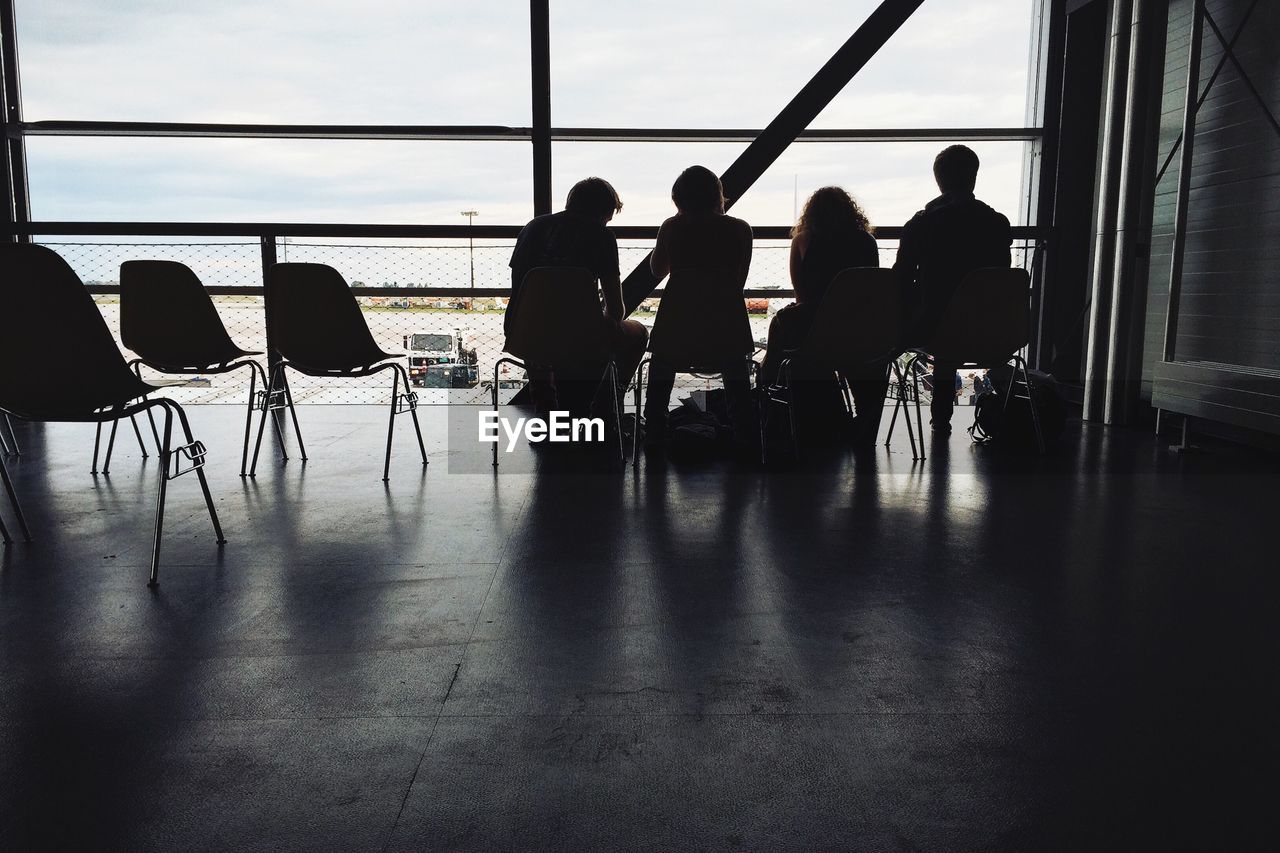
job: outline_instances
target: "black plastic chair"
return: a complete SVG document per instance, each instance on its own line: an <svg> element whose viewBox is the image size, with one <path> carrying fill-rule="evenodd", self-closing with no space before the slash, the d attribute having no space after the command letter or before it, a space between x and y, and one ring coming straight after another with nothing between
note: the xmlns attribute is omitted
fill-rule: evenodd
<svg viewBox="0 0 1280 853"><path fill-rule="evenodd" d="M207 454L204 444L194 440L185 412L176 402L163 398L146 398L159 388L141 381L127 365L96 305L75 272L60 256L46 247L30 244L0 244L0 267L5 277L0 289L0 316L4 316L4 332L0 337L0 410L22 419L50 422L114 422L157 407L164 411L164 426L161 438L158 494L149 586L157 583L167 483L180 475L196 472L218 543L225 543L203 469ZM183 432L184 444L173 446L173 429L175 417ZM16 508L18 503L5 471L5 485ZM24 520L19 517L25 538L31 539ZM74 346L54 345L58 341L73 341Z"/></svg>
<svg viewBox="0 0 1280 853"><path fill-rule="evenodd" d="M494 413L498 411L499 372L504 363L524 369L535 367L554 373L557 367L604 362L605 366L600 383L608 382L608 388L616 389L617 369L603 317L596 276L589 269L573 267L540 267L529 270L522 281L519 304L504 346L504 351L515 357L500 357L495 364L492 400ZM617 392L611 394L620 460L625 464ZM492 465L498 467L498 446L494 441Z"/></svg>
<svg viewBox="0 0 1280 853"><path fill-rule="evenodd" d="M255 476L260 446L255 446L251 466L248 461L253 413L273 411L272 422L283 460L288 460L278 408L272 409L265 369L254 357L264 353L242 349L233 342L202 283L191 269L180 262L156 260L135 260L122 263L120 273L121 300L120 327L122 344L139 357L129 362L136 372L138 363L163 374L190 375L219 374L247 368L250 376L240 476ZM282 391L276 392L290 412L299 442L302 438L292 403ZM108 471L117 425L113 423L103 472ZM158 435L152 418L152 435ZM256 388L260 377L262 391Z"/></svg>
<svg viewBox="0 0 1280 853"><path fill-rule="evenodd" d="M1030 342L1030 281L1028 271L1018 268L982 268L967 274L954 293L930 341L923 347L913 349L905 369L915 384L915 403L917 426L923 437L919 387L920 366L930 355L937 361L956 365L960 369L996 367L1014 363L1004 401L1005 409L1015 393L1014 385L1027 389L1015 395L1028 401L1039 451L1043 455L1045 447L1026 363L1019 351ZM898 409L907 405L906 400L899 399L894 412L895 421ZM920 458L924 458L922 440Z"/></svg>
<svg viewBox="0 0 1280 853"><path fill-rule="evenodd" d="M283 402L271 404L273 408L292 404L285 371L291 369L308 376L358 378L391 369L394 377L390 407L383 481L388 481L395 416L408 411L411 415L424 467L428 461L416 411L418 397L411 390L403 356L385 352L376 344L355 297L345 279L329 265L310 263L278 263L272 267L267 281L265 305L267 318L268 345L281 357L272 369L269 385L271 396L283 394ZM299 448L303 461L308 460L299 434ZM260 421L258 439L260 443L263 425ZM402 380L406 391L399 391Z"/></svg>
<svg viewBox="0 0 1280 853"><path fill-rule="evenodd" d="M894 270L874 267L844 269L834 277L827 289L801 347L784 351L777 379L765 389L762 401L761 434L761 457L765 462L768 413L772 405L783 405L788 409L791 442L795 458L799 458L798 428L793 395L792 372L797 365L808 371L833 373L840 387L848 417L853 418L852 396L845 377L866 369L893 370L900 395L905 392L906 379L894 360L901 353L905 315L901 282ZM917 453L915 435L907 421L913 456Z"/></svg>
<svg viewBox="0 0 1280 853"><path fill-rule="evenodd" d="M640 426L643 422L644 370L655 358L673 367L676 373L709 377L722 374L723 367L739 359L747 362L749 387L755 387L754 372L758 366L752 358L755 346L742 287L736 272L721 268L682 269L672 273L664 289L649 341L649 355L639 363L634 387L637 427L633 432L633 466L638 468ZM707 324L707 317L721 318L717 323Z"/></svg>

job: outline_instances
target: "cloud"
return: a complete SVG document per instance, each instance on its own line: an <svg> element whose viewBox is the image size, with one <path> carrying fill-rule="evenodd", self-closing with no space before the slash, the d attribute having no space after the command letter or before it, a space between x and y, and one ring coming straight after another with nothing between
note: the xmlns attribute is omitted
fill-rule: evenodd
<svg viewBox="0 0 1280 853"><path fill-rule="evenodd" d="M526 124L530 122L528 4L520 0L472 4L375 0L359 4L295 0L225 0L213 5L154 1L19 0L17 10L26 118L299 123ZM529 145L522 143L93 139L33 138L29 142L34 213L46 219L114 219L456 222L458 210L476 207L487 222L519 224L532 213ZM558 0L552 4L553 121L563 126L758 127L766 124L876 5L874 0L824 0L785 7L763 2L720 3L661 0L636 5ZM819 127L1020 125L1024 114L1030 0L930 0L814 123ZM736 209L758 224L789 224L795 195L829 182L849 185L879 222L897 223L932 195L928 167L935 145L793 145ZM670 212L669 186L676 172L695 161L723 170L745 146L558 143L554 151L556 198L580 176L598 173L615 181L628 204L619 224L654 224ZM1021 144L983 145L982 193L1013 214L1020 180Z"/></svg>

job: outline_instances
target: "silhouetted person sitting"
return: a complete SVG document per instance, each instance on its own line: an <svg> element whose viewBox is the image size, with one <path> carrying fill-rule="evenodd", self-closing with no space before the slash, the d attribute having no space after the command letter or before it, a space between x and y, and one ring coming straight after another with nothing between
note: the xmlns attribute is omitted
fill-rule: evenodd
<svg viewBox="0 0 1280 853"><path fill-rule="evenodd" d="M849 267L878 267L878 247L867 218L857 203L842 187L826 186L812 193L792 231L790 254L790 275L796 302L779 310L770 325L767 350L760 377L763 388L775 381L786 350L801 348L829 285L839 272ZM792 376L793 400L806 427L806 437L837 438L844 434L845 411L839 388L829 373L811 377L797 373ZM857 414L851 439L858 444L874 443L887 388L886 367L878 370L869 369L845 377L852 389Z"/></svg>
<svg viewBox="0 0 1280 853"><path fill-rule="evenodd" d="M928 350L931 339L953 295L964 276L978 268L1011 266L1011 229L1009 219L973 196L980 161L975 152L963 145L953 145L940 152L933 163L934 176L942 194L914 216L905 226L894 268L915 290L916 308L909 343ZM955 395L949 392L954 387L957 365L934 364L931 421L933 428L941 434L949 434Z"/></svg>
<svg viewBox="0 0 1280 853"><path fill-rule="evenodd" d="M752 254L752 230L745 221L726 215L722 184L717 176L704 166L692 166L681 173L672 186L672 199L678 212L661 225L651 259L651 271L658 279L671 275L654 324L652 347L653 355L645 406L646 448L665 446L668 411L677 368L692 366L668 362L664 353L699 349L699 343L717 342L719 364L696 364L703 369L714 369L723 375L728 410L736 442L744 447L758 440L747 360L752 350L752 339L743 294Z"/></svg>
<svg viewBox="0 0 1280 853"><path fill-rule="evenodd" d="M533 218L520 232L509 264L512 270L512 292L504 320L504 330L510 335L512 320L519 308L521 286L526 274L535 267L557 266L586 268L598 277L603 299L602 323L606 324L617 366L617 395L624 392L646 349L647 329L637 321L624 319L617 239L606 226L623 205L613 186L599 177L590 177L576 183L568 194L565 211ZM605 365L586 363L577 366L561 367L554 378L535 367L530 367L530 390L535 406L543 412L557 407L581 416L591 408L592 398ZM612 405L600 405L600 414L612 413Z"/></svg>

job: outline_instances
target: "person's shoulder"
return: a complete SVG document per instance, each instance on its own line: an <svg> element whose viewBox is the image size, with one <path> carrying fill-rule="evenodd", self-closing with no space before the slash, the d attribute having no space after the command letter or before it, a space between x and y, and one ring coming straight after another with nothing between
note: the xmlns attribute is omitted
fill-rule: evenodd
<svg viewBox="0 0 1280 853"><path fill-rule="evenodd" d="M752 235L752 229L749 223L742 219L725 214L723 217L729 227L731 227L734 231L748 235Z"/></svg>
<svg viewBox="0 0 1280 853"><path fill-rule="evenodd" d="M981 200L974 198L973 204L981 213L986 218L1005 227L1010 227L1010 221L1007 216Z"/></svg>

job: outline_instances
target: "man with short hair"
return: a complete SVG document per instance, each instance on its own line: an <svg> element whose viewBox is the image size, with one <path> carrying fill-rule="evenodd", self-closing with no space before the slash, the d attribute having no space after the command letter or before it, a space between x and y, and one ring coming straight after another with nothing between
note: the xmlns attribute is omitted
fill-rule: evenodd
<svg viewBox="0 0 1280 853"><path fill-rule="evenodd" d="M565 211L533 218L520 232L509 264L512 271L512 294L507 307L503 328L509 335L519 306L521 286L527 273L535 267L560 266L587 268L598 278L603 298L602 322L605 323L617 365L617 394L622 395L645 352L648 331L639 322L626 319L622 294L617 239L606 226L623 205L614 188L602 178L590 177L576 183L567 196ZM585 364L563 368L556 378L530 368L530 390L537 408L545 411L557 406L580 416L590 409L593 394L604 365ZM604 414L612 413L609 405Z"/></svg>
<svg viewBox="0 0 1280 853"><path fill-rule="evenodd" d="M920 344L927 349L951 298L964 276L975 269L1011 266L1011 227L1008 218L974 197L979 161L975 151L963 145L953 145L938 153L932 169L941 195L930 202L905 225L894 267L912 289L916 304L909 343ZM955 395L946 392L954 386L957 365L935 363L933 369L931 423L936 433L949 436Z"/></svg>

